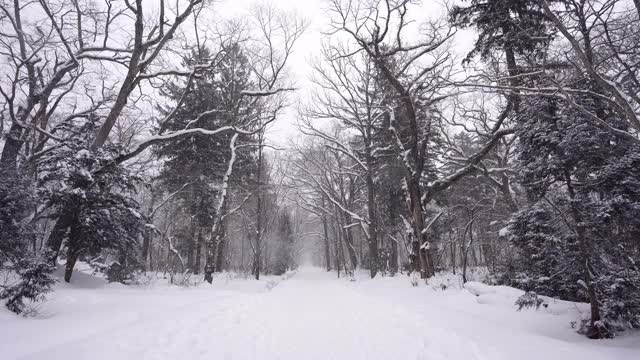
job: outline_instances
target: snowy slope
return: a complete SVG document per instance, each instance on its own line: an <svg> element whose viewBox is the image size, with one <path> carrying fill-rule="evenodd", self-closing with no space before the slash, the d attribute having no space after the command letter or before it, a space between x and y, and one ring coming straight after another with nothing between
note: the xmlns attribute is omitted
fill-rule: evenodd
<svg viewBox="0 0 640 360"><path fill-rule="evenodd" d="M453 288L443 291L427 286L411 287L406 277L371 279L360 278L353 283L316 269L304 269L291 278L269 277L260 281L232 278L226 275L216 278L214 286L204 284L191 288L157 285L146 287L127 287L120 285L107 285L85 278L78 284L60 285L50 301L40 307L41 318L29 319L16 317L4 310L0 311L0 346L2 359L336 359L451 359L455 360L544 359L639 359L640 337L632 334L610 341L590 341L576 334L569 323L577 315L566 308L558 313L530 310L516 312L511 297L517 294L483 288L479 297L466 290Z"/></svg>

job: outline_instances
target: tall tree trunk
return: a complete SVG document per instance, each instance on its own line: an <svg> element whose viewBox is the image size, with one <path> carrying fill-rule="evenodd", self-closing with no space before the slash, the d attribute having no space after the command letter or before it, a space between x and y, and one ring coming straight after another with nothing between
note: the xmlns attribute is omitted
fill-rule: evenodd
<svg viewBox="0 0 640 360"><path fill-rule="evenodd" d="M201 266L202 250L203 245L204 241L203 236L204 238L205 229L206 228L203 227L199 228L198 233L196 245L194 266L193 273L195 274L199 274Z"/></svg>
<svg viewBox="0 0 640 360"><path fill-rule="evenodd" d="M154 271L155 267L154 266L154 260L152 244L151 243L149 254L149 266L148 270L150 271Z"/></svg>
<svg viewBox="0 0 640 360"><path fill-rule="evenodd" d="M354 271L358 266L358 259L350 227L345 229L345 227L348 222L348 216L344 212L339 209L336 210L340 212L342 218L338 225L340 229L343 234L343 238L346 246L352 268Z"/></svg>
<svg viewBox="0 0 640 360"><path fill-rule="evenodd" d="M571 216L575 224L575 230L579 243L580 251L580 263L584 284L585 284L590 305L590 325L586 335L590 338L594 339L611 337L611 333L604 326L599 326L601 321L599 302L595 288L594 281L590 267L590 245L585 231L581 213L576 204L576 195L573 187L573 183L569 171L565 169L565 181L570 199L569 203Z"/></svg>
<svg viewBox="0 0 640 360"><path fill-rule="evenodd" d="M511 105L516 115L520 113L520 92L517 88L520 84L520 79L518 76L519 71L518 70L516 61L515 56L515 52L512 46L507 43L504 47L505 56L506 58L507 70L509 77L510 86L514 88L512 92L508 97L508 101ZM509 30L507 29L503 31L509 32Z"/></svg>
<svg viewBox="0 0 640 360"><path fill-rule="evenodd" d="M217 206L213 224L206 243L206 261L204 269L206 282L212 283L213 277L213 273L216 267L216 257L217 247L220 241L221 230L224 226L224 217L226 210L226 200L230 178L233 172L233 168L237 157L236 149L236 142L238 139L239 133L235 133L232 137L229 144L231 155L227 167L227 171L223 177L222 188L219 194L219 201Z"/></svg>
<svg viewBox="0 0 640 360"><path fill-rule="evenodd" d="M221 272L224 270L225 264L226 249L228 240L226 234L222 234L220 237L219 242L217 247L216 258L216 266L215 271L217 272Z"/></svg>
<svg viewBox="0 0 640 360"><path fill-rule="evenodd" d="M507 204L511 213L515 213L519 211L518 205L515 200L512 193L509 179L507 175L503 173L500 175L502 181L500 185L501 193L502 191L503 198ZM505 163L505 167L507 166Z"/></svg>
<svg viewBox="0 0 640 360"><path fill-rule="evenodd" d="M463 264L462 275L463 283L467 283L467 277L468 257L468 253L473 244L473 234L472 232L473 220L469 222L469 224L465 229L463 236L462 243L465 244L466 237L466 233L469 232L469 243L465 245L463 258Z"/></svg>
<svg viewBox="0 0 640 360"><path fill-rule="evenodd" d="M199 235L200 229L197 225L192 227L191 233L188 240L187 245L187 262L186 266L188 270L193 272L194 268L195 253L197 240L196 240Z"/></svg>
<svg viewBox="0 0 640 360"><path fill-rule="evenodd" d="M452 271L455 276L456 273L456 248L455 243L451 237L450 238L450 249L452 265Z"/></svg>
<svg viewBox="0 0 640 360"><path fill-rule="evenodd" d="M342 239L343 235L339 228L339 224L336 218L333 222L333 231L335 235L335 260L338 279L340 276L340 272L343 266L345 266L344 256L342 248Z"/></svg>
<svg viewBox="0 0 640 360"><path fill-rule="evenodd" d="M144 269L149 269L148 265L148 258L150 258L150 250L152 245L153 237L153 229L149 227L145 227L143 234L142 255ZM147 214L149 217L148 221L152 224L153 220L151 217L153 216L153 211L157 195L152 189L151 193L151 197L149 205L147 209Z"/></svg>
<svg viewBox="0 0 640 360"><path fill-rule="evenodd" d="M153 230L149 228L145 228L143 233L143 237L142 252L141 254L143 263L143 269L148 270L150 266L148 265L149 263L148 259L150 258L150 248L152 243L153 231Z"/></svg>
<svg viewBox="0 0 640 360"><path fill-rule="evenodd" d="M80 250L79 240L77 235L77 217L74 215L71 220L67 250L67 261L65 267L65 271L64 278L65 282L69 283L71 279L73 272L74 267L76 263Z"/></svg>
<svg viewBox="0 0 640 360"><path fill-rule="evenodd" d="M218 234L216 239L215 250L216 248L215 257L216 255L214 272L222 272L225 266L225 260L227 244L228 241L227 236L227 226L224 215L225 216L227 212L228 206L226 200L221 207L223 213L219 221L220 221L218 228Z"/></svg>
<svg viewBox="0 0 640 360"><path fill-rule="evenodd" d="M410 216L412 221L414 235L412 239L412 265L413 271L419 271L423 279L430 277L434 274L432 256L431 252L427 249L429 243L427 234L424 230L425 226L421 202L421 195L419 187L419 181L412 175L407 177Z"/></svg>
<svg viewBox="0 0 640 360"><path fill-rule="evenodd" d="M262 263L261 261L263 272L268 273L269 269L270 270L268 261L269 257L269 246L268 248L269 243L265 241L264 246L264 250L262 253Z"/></svg>
<svg viewBox="0 0 640 360"><path fill-rule="evenodd" d="M36 104L39 100L43 101L49 97L51 90L42 92L45 89L39 89L39 84L35 65L36 61L27 54L27 48L28 40L23 27L22 20L22 16L23 6L19 0L13 0L13 13L14 19L12 24L16 30L16 37L19 48L19 58L22 62L21 66L27 71L28 83L27 81L28 89L26 93L25 106L19 106L16 112L16 119L27 126L29 115ZM25 129L16 122L12 122L8 135L5 140L2 154L0 157L0 166L6 169L17 170L17 159L24 143ZM40 113L47 107L41 108ZM3 9L8 12L8 7Z"/></svg>
<svg viewBox="0 0 640 360"><path fill-rule="evenodd" d="M256 212L257 219L256 220L256 238L254 262L254 267L255 279L259 280L260 276L261 266L261 248L262 226L262 186L261 182L262 174L263 149L262 145L263 139L263 135L262 131L259 135L260 146L258 147L257 182L258 187L257 191Z"/></svg>
<svg viewBox="0 0 640 360"><path fill-rule="evenodd" d="M389 263L389 269L393 275L394 274L397 273L399 269L398 258L398 245L397 241L393 240L392 240L390 244L391 244L390 258Z"/></svg>
<svg viewBox="0 0 640 360"><path fill-rule="evenodd" d="M74 220L75 216L74 212L70 209L68 210L64 210L62 214L58 218L46 242L46 248L48 259L50 263L55 264L57 259L63 242L69 228L72 224Z"/></svg>
<svg viewBox="0 0 640 360"><path fill-rule="evenodd" d="M245 246L246 240L250 241L250 239L246 239L243 235L243 237L241 241L241 268L243 272L245 269Z"/></svg>
<svg viewBox="0 0 640 360"><path fill-rule="evenodd" d="M69 283L71 279L73 272L74 267L77 261L78 256L78 252L76 248L71 246L68 248L67 257L67 261L66 261L64 277L65 282Z"/></svg>
<svg viewBox="0 0 640 360"><path fill-rule="evenodd" d="M370 144L367 147L367 162L368 170L366 175L367 193L368 197L367 200L369 223L370 225L368 230L369 234L368 239L370 277L374 278L377 274L379 263L378 245L377 236L377 221L375 197L375 190L372 170L373 164L373 160L370 154Z"/></svg>
<svg viewBox="0 0 640 360"><path fill-rule="evenodd" d="M23 128L13 122L6 137L1 157L0 158L0 166L6 169L17 169L17 159L21 148L23 143L22 137L23 133Z"/></svg>
<svg viewBox="0 0 640 360"><path fill-rule="evenodd" d="M331 263L330 242L328 237L327 222L326 215L322 216L323 229L324 235L323 233L324 245L325 263L327 271L331 271ZM323 206L324 208L324 203Z"/></svg>

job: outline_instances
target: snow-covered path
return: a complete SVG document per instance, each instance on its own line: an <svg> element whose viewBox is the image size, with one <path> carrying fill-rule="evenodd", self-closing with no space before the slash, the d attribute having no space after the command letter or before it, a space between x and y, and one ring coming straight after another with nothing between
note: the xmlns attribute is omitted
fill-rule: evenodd
<svg viewBox="0 0 640 360"><path fill-rule="evenodd" d="M565 340L533 333L528 325L521 328L509 327L494 309L478 304L473 296L463 291L454 296L437 295L433 290L428 299L420 297L419 289L409 287L405 278L354 282L335 279L335 275L314 269L304 269L292 278L282 281L272 288L219 290L203 287L195 289L133 290L120 288L62 290L52 302L67 305L48 319L11 319L9 326L16 325L12 332L1 323L7 317L0 317L0 348L7 346L11 358L32 359L347 359L458 359L462 360L537 359L545 355L550 359L637 359L637 349L624 342L593 344L568 331ZM74 310L74 302L83 307ZM93 306L83 305L88 299Z"/></svg>

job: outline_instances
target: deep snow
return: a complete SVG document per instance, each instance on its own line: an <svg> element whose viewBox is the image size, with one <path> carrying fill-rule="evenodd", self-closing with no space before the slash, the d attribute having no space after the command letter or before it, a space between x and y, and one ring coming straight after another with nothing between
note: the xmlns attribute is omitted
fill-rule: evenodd
<svg viewBox="0 0 640 360"><path fill-rule="evenodd" d="M465 290L449 278L434 278L428 286L411 287L407 276L369 280L363 274L354 281L334 278L336 274L306 267L293 276L267 277L259 281L224 274L215 278L213 287L205 284L187 288L154 283L148 286L128 286L109 284L77 272L72 284L60 284L48 302L39 306L40 317L19 318L5 310L0 310L0 359L250 359L389 359L518 360L588 359L635 360L640 359L640 335L631 333L612 340L593 341L576 334L570 324L584 309L583 304L552 301L546 309L516 311L513 304L519 290L470 283ZM447 290L441 290L441 283L447 284Z"/></svg>

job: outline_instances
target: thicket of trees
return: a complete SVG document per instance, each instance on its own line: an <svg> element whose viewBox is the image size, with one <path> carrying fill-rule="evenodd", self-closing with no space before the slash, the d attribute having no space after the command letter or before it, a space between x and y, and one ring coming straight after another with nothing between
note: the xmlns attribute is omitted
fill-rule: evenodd
<svg viewBox="0 0 640 360"><path fill-rule="evenodd" d="M299 205L314 213L324 239L319 256L328 269L352 271L356 266L369 269L371 275L395 273L401 269L428 279L437 270L461 271L464 282L472 265L488 267L492 281L527 290L518 302L520 306L541 306L540 295L590 303L591 314L580 330L593 339L607 337L622 329L640 327L639 225L638 118L640 8L637 3L615 1L475 0L463 1L448 10L448 15L417 25L415 19L422 19L420 5L411 1L354 2L330 1L331 31L324 44L321 58L314 63L314 95L301 109L299 126L305 137L296 145L293 169ZM462 61L454 58L455 32L471 28L476 36L474 46Z"/></svg>
<svg viewBox="0 0 640 360"><path fill-rule="evenodd" d="M328 28L320 57L313 62L312 95L302 101L298 116L301 138L284 157L266 141L265 129L283 113L291 87L284 68L306 23L269 7L255 7L248 21L227 22L213 30L215 7L203 0L86 2L42 0L27 2L0 0L0 50L6 64L0 71L2 153L0 159L0 264L9 278L0 288L0 295L12 311L22 312L51 288L56 263L65 263L65 280L70 282L76 262L85 261L114 281L131 282L136 271L165 271L177 282L199 273L212 283L214 272L232 269L254 274L282 273L296 266L302 238L318 238L316 261L341 276L362 267L372 276L409 273L414 285L441 270L460 271L465 282L471 267L488 267L492 281L526 290L519 306L540 306L540 295L590 303L591 314L580 330L593 339L609 337L621 330L640 327L640 81L640 5L637 1L463 0L440 16L428 16L416 0L327 1ZM472 48L463 60L456 58L456 38L463 28L476 35Z"/></svg>
<svg viewBox="0 0 640 360"><path fill-rule="evenodd" d="M289 216L276 195L275 159L263 155L265 129L284 107L284 93L290 91L284 69L294 45L307 25L301 20L268 6L252 8L250 21L218 20L222 26L212 28L213 5L203 0L187 0L175 2L124 1L88 2L43 0L26 2L8 0L0 2L0 48L2 53L0 126L2 150L0 161L0 262L6 279L0 287L0 296L12 311L20 313L28 310L28 300L40 300L52 287L56 265L60 259L65 265L64 281L70 281L77 261L84 261L113 281L134 281L134 273L147 269L185 275L203 271L209 283L213 272L233 267L228 239L230 231L245 231L252 250L245 262L254 263L256 278L262 269L281 272L295 266L286 246L270 258L259 251L276 240L260 242ZM247 223L257 221L258 230L251 232Z"/></svg>

